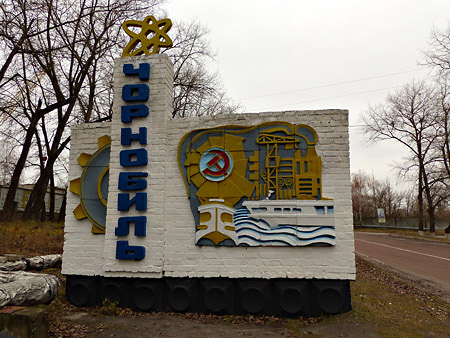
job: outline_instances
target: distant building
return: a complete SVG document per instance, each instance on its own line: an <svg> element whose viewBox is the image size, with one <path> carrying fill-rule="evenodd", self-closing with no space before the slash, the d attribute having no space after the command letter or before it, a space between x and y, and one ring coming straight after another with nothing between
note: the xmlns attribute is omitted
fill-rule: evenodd
<svg viewBox="0 0 450 338"><path fill-rule="evenodd" d="M30 195L33 188L32 184L18 186L14 200L17 204L17 209L16 211L20 212L24 211ZM54 211L56 214L59 213L63 202L65 193L65 189L59 188L55 188L55 207ZM0 185L0 210L2 210L8 192L9 186ZM45 204L46 212L50 212L50 193L48 188L45 198Z"/></svg>

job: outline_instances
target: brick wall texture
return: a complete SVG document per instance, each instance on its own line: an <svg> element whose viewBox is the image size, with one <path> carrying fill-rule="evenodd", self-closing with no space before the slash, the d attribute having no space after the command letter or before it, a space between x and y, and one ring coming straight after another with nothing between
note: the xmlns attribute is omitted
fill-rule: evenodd
<svg viewBox="0 0 450 338"><path fill-rule="evenodd" d="M158 55L118 59L115 64L114 79L115 92L113 122L107 123L83 124L72 129L72 141L70 159L70 180L80 177L82 169L76 161L80 153L94 153L97 149L97 137L110 134L112 141L109 180L108 208L105 235L91 234L91 224L88 219L76 220L72 212L80 202L78 195L69 192L68 196L63 263L63 273L71 275L98 275L110 277L137 277L141 278L186 277L273 278L306 278L354 280L355 276L349 156L348 110L327 110L270 112L255 114L237 114L208 116L197 118L171 119L172 91L172 66L167 56ZM177 160L178 144L182 137L191 130L234 124L249 126L270 121L283 121L310 126L316 130L319 140L316 146L317 153L322 159L322 183L323 195L335 200L336 245L327 247L201 247L195 245L195 224ZM147 190L148 207L146 211L127 211L126 216L147 215L147 233L145 237L135 237L133 228L125 238L116 237L114 232L118 218L124 213L117 210L118 174L124 171L148 171ZM121 88L127 83L146 83L135 77L125 76L122 70L124 63L133 63L136 67L144 61L151 64L149 85L150 89L149 116L133 119L131 124L124 125L120 119L120 107L127 104L121 99ZM148 137L147 148L149 163L145 168L122 168L119 163L119 150L144 146L122 146L120 140L121 127L131 127L136 134L141 126L147 127ZM140 245L146 248L146 257L139 261L116 260L115 256L116 244L118 239L128 240L130 245Z"/></svg>

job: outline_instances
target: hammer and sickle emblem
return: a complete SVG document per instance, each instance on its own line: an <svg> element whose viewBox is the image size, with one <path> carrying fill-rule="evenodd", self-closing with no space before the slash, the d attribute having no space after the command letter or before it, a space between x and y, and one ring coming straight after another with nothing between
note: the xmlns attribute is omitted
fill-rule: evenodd
<svg viewBox="0 0 450 338"><path fill-rule="evenodd" d="M232 167L232 162L231 157L225 150L217 148L212 148L207 151L203 154L200 167L201 172L203 176L210 180L217 181L223 180L230 174Z"/></svg>
<svg viewBox="0 0 450 338"><path fill-rule="evenodd" d="M206 168L202 171L205 175L209 175L219 177L217 176L227 175L227 172L230 166L230 160L227 154L223 151L217 149L213 149L208 153L213 153L217 154L208 162L207 161L208 168ZM222 168L220 162L222 159L224 163ZM213 167L217 169L216 171L209 169Z"/></svg>

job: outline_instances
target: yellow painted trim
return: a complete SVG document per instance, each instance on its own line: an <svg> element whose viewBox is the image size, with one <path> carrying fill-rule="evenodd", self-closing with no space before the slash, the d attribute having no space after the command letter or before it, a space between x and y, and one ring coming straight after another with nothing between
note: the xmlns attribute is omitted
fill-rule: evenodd
<svg viewBox="0 0 450 338"><path fill-rule="evenodd" d="M101 202L104 206L107 206L107 202L103 197L101 190L101 185L103 178L105 175L109 170L109 163L108 166L104 168L104 169L100 175L100 176L97 183L97 191L99 198Z"/></svg>
<svg viewBox="0 0 450 338"><path fill-rule="evenodd" d="M315 138L315 142L313 143L309 143L308 141L308 145L313 145L317 144L319 138L317 132L313 128L308 125L302 124L296 124L295 127L295 133L297 133L297 129L300 127L305 128L309 130L313 133Z"/></svg>
<svg viewBox="0 0 450 338"><path fill-rule="evenodd" d="M70 191L78 195L80 195L80 177L70 181L69 191Z"/></svg>
<svg viewBox="0 0 450 338"><path fill-rule="evenodd" d="M172 21L168 18L157 20L152 16L147 16L144 20L140 21L136 20L127 20L122 25L122 29L132 38L123 50L122 57L133 56L145 54L145 55L158 54L160 47L170 47L174 44L171 39L166 33L172 28ZM129 27L136 27L141 29L141 31L137 33L133 32ZM153 32L153 36L149 39L146 35ZM135 50L135 48L141 43L141 47ZM164 39L162 42L160 38Z"/></svg>
<svg viewBox="0 0 450 338"><path fill-rule="evenodd" d="M111 140L110 136L106 135L105 135L98 138L98 147L99 149L111 144Z"/></svg>
<svg viewBox="0 0 450 338"><path fill-rule="evenodd" d="M199 172L198 172L192 176L190 176L190 180L198 187L200 187L204 182L205 184L206 178Z"/></svg>
<svg viewBox="0 0 450 338"><path fill-rule="evenodd" d="M223 136L213 136L209 138L210 147L224 147L224 140Z"/></svg>
<svg viewBox="0 0 450 338"><path fill-rule="evenodd" d="M90 154L85 153L81 153L78 158L77 160L80 166L85 167L87 163L88 163L91 158L92 155Z"/></svg>
<svg viewBox="0 0 450 338"><path fill-rule="evenodd" d="M105 229L100 228L97 226L93 224L92 223L91 233L96 234L105 234Z"/></svg>
<svg viewBox="0 0 450 338"><path fill-rule="evenodd" d="M216 231L212 231L214 232L211 232L202 237L210 240L216 245L218 245L218 244L226 239L230 239L230 237L225 235L220 232Z"/></svg>
<svg viewBox="0 0 450 338"><path fill-rule="evenodd" d="M78 220L83 219L87 217L85 213L83 208L82 208L81 204L77 204L79 205L73 210L73 213L76 219Z"/></svg>

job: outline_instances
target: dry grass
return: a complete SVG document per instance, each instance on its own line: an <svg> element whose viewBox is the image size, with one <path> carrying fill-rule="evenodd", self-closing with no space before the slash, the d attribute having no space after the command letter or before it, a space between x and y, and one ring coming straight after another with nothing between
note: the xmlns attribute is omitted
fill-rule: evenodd
<svg viewBox="0 0 450 338"><path fill-rule="evenodd" d="M64 224L55 222L42 222L44 223L28 222L15 221L13 222L4 222L0 223L0 254L4 254L8 253L13 254L17 254L26 257L30 257L38 255L53 254L62 253L63 245L63 232Z"/></svg>
<svg viewBox="0 0 450 338"><path fill-rule="evenodd" d="M375 324L380 330L380 334L384 337L448 337L450 330L450 304L429 292L418 283L407 282L398 275L393 274L362 260L357 257L357 279L351 286L353 309L353 315Z"/></svg>

